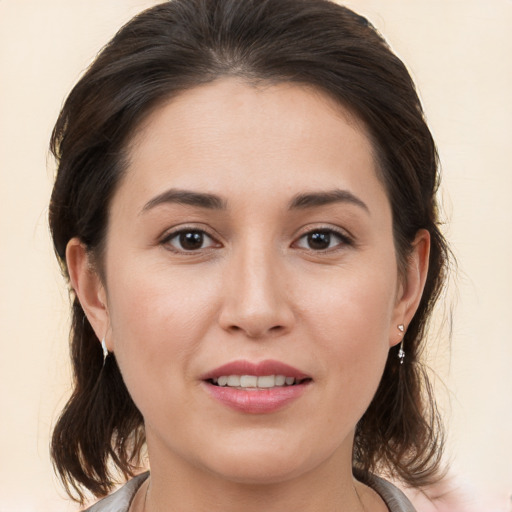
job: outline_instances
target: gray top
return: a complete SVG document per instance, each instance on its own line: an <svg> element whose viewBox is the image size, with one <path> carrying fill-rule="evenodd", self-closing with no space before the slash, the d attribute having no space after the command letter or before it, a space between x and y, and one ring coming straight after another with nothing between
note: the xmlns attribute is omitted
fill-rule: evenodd
<svg viewBox="0 0 512 512"><path fill-rule="evenodd" d="M83 512L128 512L132 499L142 484L149 477L149 471L135 477L118 490L95 504ZM388 481L374 475L362 475L358 473L356 478L370 487L379 494L387 506L390 512L415 512L414 508L408 499L401 491Z"/></svg>

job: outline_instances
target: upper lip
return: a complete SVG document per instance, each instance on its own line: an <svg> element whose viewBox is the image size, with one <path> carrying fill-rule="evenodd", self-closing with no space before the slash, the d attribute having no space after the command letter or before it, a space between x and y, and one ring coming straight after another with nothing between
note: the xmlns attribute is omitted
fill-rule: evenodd
<svg viewBox="0 0 512 512"><path fill-rule="evenodd" d="M310 378L310 376L295 368L287 364L274 360L266 360L257 363L245 360L238 360L220 366L208 372L201 376L202 380L216 379L222 376L237 375L252 375L257 376L280 375L287 377L293 377L296 379L303 379Z"/></svg>

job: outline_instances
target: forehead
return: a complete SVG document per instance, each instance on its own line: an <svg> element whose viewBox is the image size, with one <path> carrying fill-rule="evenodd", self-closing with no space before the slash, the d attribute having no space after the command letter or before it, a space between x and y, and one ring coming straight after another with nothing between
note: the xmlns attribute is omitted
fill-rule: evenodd
<svg viewBox="0 0 512 512"><path fill-rule="evenodd" d="M325 94L313 88L289 83L253 86L232 77L188 90L161 105L147 117L137 131L129 147L129 164L125 179L134 189L146 194L157 193L163 185L186 188L219 188L236 193L236 187L250 183L254 191L274 186L319 188L379 186L373 148L362 121Z"/></svg>
<svg viewBox="0 0 512 512"><path fill-rule="evenodd" d="M249 82L240 78L227 77L183 91L163 102L150 113L137 128L129 146L133 149L147 138L156 129L174 130L176 134L190 128L200 133L201 128L219 128L221 124L227 125L233 120L245 119L245 123L253 138L259 133L251 131L256 127L260 127L264 133L270 123L283 129L298 128L315 129L325 124L327 118L335 122L341 121L351 126L353 130L368 135L365 125L359 117L329 94L311 85L288 82L275 83L263 81ZM199 115L202 123L197 123Z"/></svg>

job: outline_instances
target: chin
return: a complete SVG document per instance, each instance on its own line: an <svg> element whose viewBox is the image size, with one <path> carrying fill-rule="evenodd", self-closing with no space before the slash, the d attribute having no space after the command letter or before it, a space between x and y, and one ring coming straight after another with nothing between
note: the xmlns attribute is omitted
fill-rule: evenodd
<svg viewBox="0 0 512 512"><path fill-rule="evenodd" d="M255 486L277 484L291 480L306 472L303 466L298 467L294 460L287 463L274 464L259 460L253 463L249 462L228 464L220 468L215 472L217 476L224 480L239 484Z"/></svg>
<svg viewBox="0 0 512 512"><path fill-rule="evenodd" d="M224 452L218 457L210 457L210 461L214 460L215 464L208 464L208 470L224 480L247 485L263 485L276 484L288 481L309 472L321 463L322 457L319 453L311 454L303 448L298 447L294 449L283 441L279 446L265 446L265 449L253 448L241 445L241 449Z"/></svg>

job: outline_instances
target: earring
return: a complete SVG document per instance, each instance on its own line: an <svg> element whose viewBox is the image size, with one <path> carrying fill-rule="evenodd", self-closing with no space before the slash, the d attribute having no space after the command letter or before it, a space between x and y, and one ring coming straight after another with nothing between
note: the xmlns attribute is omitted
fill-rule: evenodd
<svg viewBox="0 0 512 512"><path fill-rule="evenodd" d="M101 343L103 354L103 364L105 364L105 361L109 353L106 344L105 338L104 336L101 342Z"/></svg>
<svg viewBox="0 0 512 512"><path fill-rule="evenodd" d="M405 355L405 351L403 349L403 339L400 344L399 352L398 353L398 357L400 361L401 366L404 362Z"/></svg>
<svg viewBox="0 0 512 512"><path fill-rule="evenodd" d="M400 343L400 347L398 352L398 356L401 365L403 364L405 357L405 352L403 348L403 336L402 339ZM400 332L403 333L404 331L404 324L399 324L397 327Z"/></svg>

